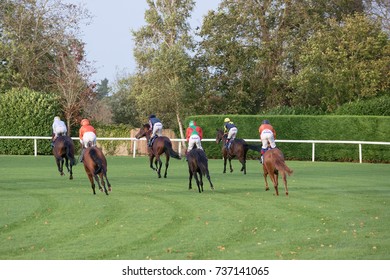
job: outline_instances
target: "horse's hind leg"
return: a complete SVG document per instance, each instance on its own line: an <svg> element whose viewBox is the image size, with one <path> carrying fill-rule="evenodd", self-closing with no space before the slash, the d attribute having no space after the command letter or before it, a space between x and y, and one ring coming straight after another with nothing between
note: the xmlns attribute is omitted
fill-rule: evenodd
<svg viewBox="0 0 390 280"><path fill-rule="evenodd" d="M165 169L164 178L167 178L167 169L168 171L170 157L169 154L166 154L166 158Z"/></svg>
<svg viewBox="0 0 390 280"><path fill-rule="evenodd" d="M99 180L99 176L96 174L92 175L94 176L95 180L97 183L100 191L103 192L103 189L101 185Z"/></svg>
<svg viewBox="0 0 390 280"><path fill-rule="evenodd" d="M230 156L229 159L230 172L232 173L233 171L231 160Z"/></svg>
<svg viewBox="0 0 390 280"><path fill-rule="evenodd" d="M265 186L265 190L268 191L269 189L269 187L267 179L268 171L264 169L264 174Z"/></svg>
<svg viewBox="0 0 390 280"><path fill-rule="evenodd" d="M224 164L223 173L226 173L226 170L227 158L225 155L223 159L224 159Z"/></svg>
<svg viewBox="0 0 390 280"><path fill-rule="evenodd" d="M278 188L278 174L279 173L275 172L276 173L272 172L271 171L270 176L273 182L276 194L277 197L279 195Z"/></svg>
<svg viewBox="0 0 390 280"><path fill-rule="evenodd" d="M72 164L70 164L70 175L69 179L72 180L73 178Z"/></svg>
<svg viewBox="0 0 390 280"><path fill-rule="evenodd" d="M210 184L210 187L213 191L214 189L213 184L212 184L211 180L208 169L206 172L206 177L208 180Z"/></svg>
<svg viewBox="0 0 390 280"><path fill-rule="evenodd" d="M100 173L99 174L101 184L103 187L105 194L108 195L108 193L107 189L105 185L104 176L102 172Z"/></svg>
<svg viewBox="0 0 390 280"><path fill-rule="evenodd" d="M244 176L246 173L246 162L245 158L241 159L240 161L242 165L241 172L244 172Z"/></svg>
<svg viewBox="0 0 390 280"><path fill-rule="evenodd" d="M199 179L197 173L198 172L194 172L193 174L198 187L199 194L200 192L201 194L201 191Z"/></svg>
<svg viewBox="0 0 390 280"><path fill-rule="evenodd" d="M56 159L58 168L59 171L61 176L64 176L63 169L64 159L60 158L62 159Z"/></svg>
<svg viewBox="0 0 390 280"><path fill-rule="evenodd" d="M111 185L108 180L106 173L105 172L104 176L107 183L109 193L110 192L112 191Z"/></svg>
<svg viewBox="0 0 390 280"><path fill-rule="evenodd" d="M88 174L90 173L86 174L88 175L88 178L91 184L91 187L93 191L93 194L96 195L95 186L94 180L92 174Z"/></svg>
<svg viewBox="0 0 390 280"><path fill-rule="evenodd" d="M161 174L162 162L159 156L156 156L156 166L158 166L157 168L158 178L161 178Z"/></svg>
<svg viewBox="0 0 390 280"><path fill-rule="evenodd" d="M192 179L193 175L191 170L189 170L189 190L192 189Z"/></svg>
<svg viewBox="0 0 390 280"><path fill-rule="evenodd" d="M282 176L285 188L285 192L288 197L288 189L287 184L286 173L284 172L283 171Z"/></svg>

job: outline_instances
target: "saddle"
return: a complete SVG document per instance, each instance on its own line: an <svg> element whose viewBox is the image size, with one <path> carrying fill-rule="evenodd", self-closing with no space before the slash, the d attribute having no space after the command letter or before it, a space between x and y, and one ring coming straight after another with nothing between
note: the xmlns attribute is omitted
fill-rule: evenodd
<svg viewBox="0 0 390 280"><path fill-rule="evenodd" d="M155 140L157 139L158 135L156 135L151 138L150 139L148 145L150 147L152 147Z"/></svg>

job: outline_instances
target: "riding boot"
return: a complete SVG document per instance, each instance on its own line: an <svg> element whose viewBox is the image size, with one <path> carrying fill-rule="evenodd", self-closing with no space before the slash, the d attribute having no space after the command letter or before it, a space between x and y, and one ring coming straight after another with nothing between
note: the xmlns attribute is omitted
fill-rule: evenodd
<svg viewBox="0 0 390 280"><path fill-rule="evenodd" d="M225 143L226 150L227 149L229 149L230 145L230 139L227 139Z"/></svg>
<svg viewBox="0 0 390 280"><path fill-rule="evenodd" d="M54 149L54 141L51 141L51 145L50 143L52 149L53 147Z"/></svg>
<svg viewBox="0 0 390 280"><path fill-rule="evenodd" d="M267 149L263 149L262 147L261 152L261 163L263 164L264 153L268 150Z"/></svg>

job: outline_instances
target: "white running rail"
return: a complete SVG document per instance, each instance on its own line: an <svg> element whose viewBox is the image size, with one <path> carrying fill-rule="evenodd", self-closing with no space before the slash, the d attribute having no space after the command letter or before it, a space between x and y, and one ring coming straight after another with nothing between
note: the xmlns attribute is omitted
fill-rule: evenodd
<svg viewBox="0 0 390 280"><path fill-rule="evenodd" d="M315 144L351 144L358 145L359 155L359 162L362 163L363 154L362 149L362 145L390 145L390 142L383 142L361 141L352 141L330 140L276 140L276 142L285 143L305 143L312 144L312 162L316 161L315 160ZM0 136L0 139L29 139L33 140L34 148L34 156L37 156L37 140L50 140L52 137L42 136ZM136 156L137 145L138 141L146 141L145 138L138 139L134 138L126 138L104 137L98 137L96 141L133 141L133 158L137 157ZM250 142L261 142L260 139L244 139L245 141ZM202 139L202 142L210 142L215 141L215 139ZM184 139L169 139L172 141L181 143ZM178 150L178 153L181 154L182 147L180 143ZM72 137L73 140L79 140L79 137Z"/></svg>

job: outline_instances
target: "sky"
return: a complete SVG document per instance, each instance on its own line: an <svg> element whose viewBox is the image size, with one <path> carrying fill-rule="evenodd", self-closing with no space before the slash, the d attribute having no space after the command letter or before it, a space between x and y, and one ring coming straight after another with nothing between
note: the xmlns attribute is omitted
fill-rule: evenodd
<svg viewBox="0 0 390 280"><path fill-rule="evenodd" d="M131 30L136 30L145 25L144 14L148 6L145 0L68 0L67 2L83 5L88 10L92 17L92 23L88 25L82 26L82 35L81 39L86 43L85 47L88 61L92 63L97 72L92 78L95 82L100 83L104 78L108 79L110 84L122 76L134 73L136 66L133 55L133 49L134 45ZM221 0L195 0L195 6L190 20L190 24L193 28L201 25L203 18L209 10L216 10Z"/></svg>

